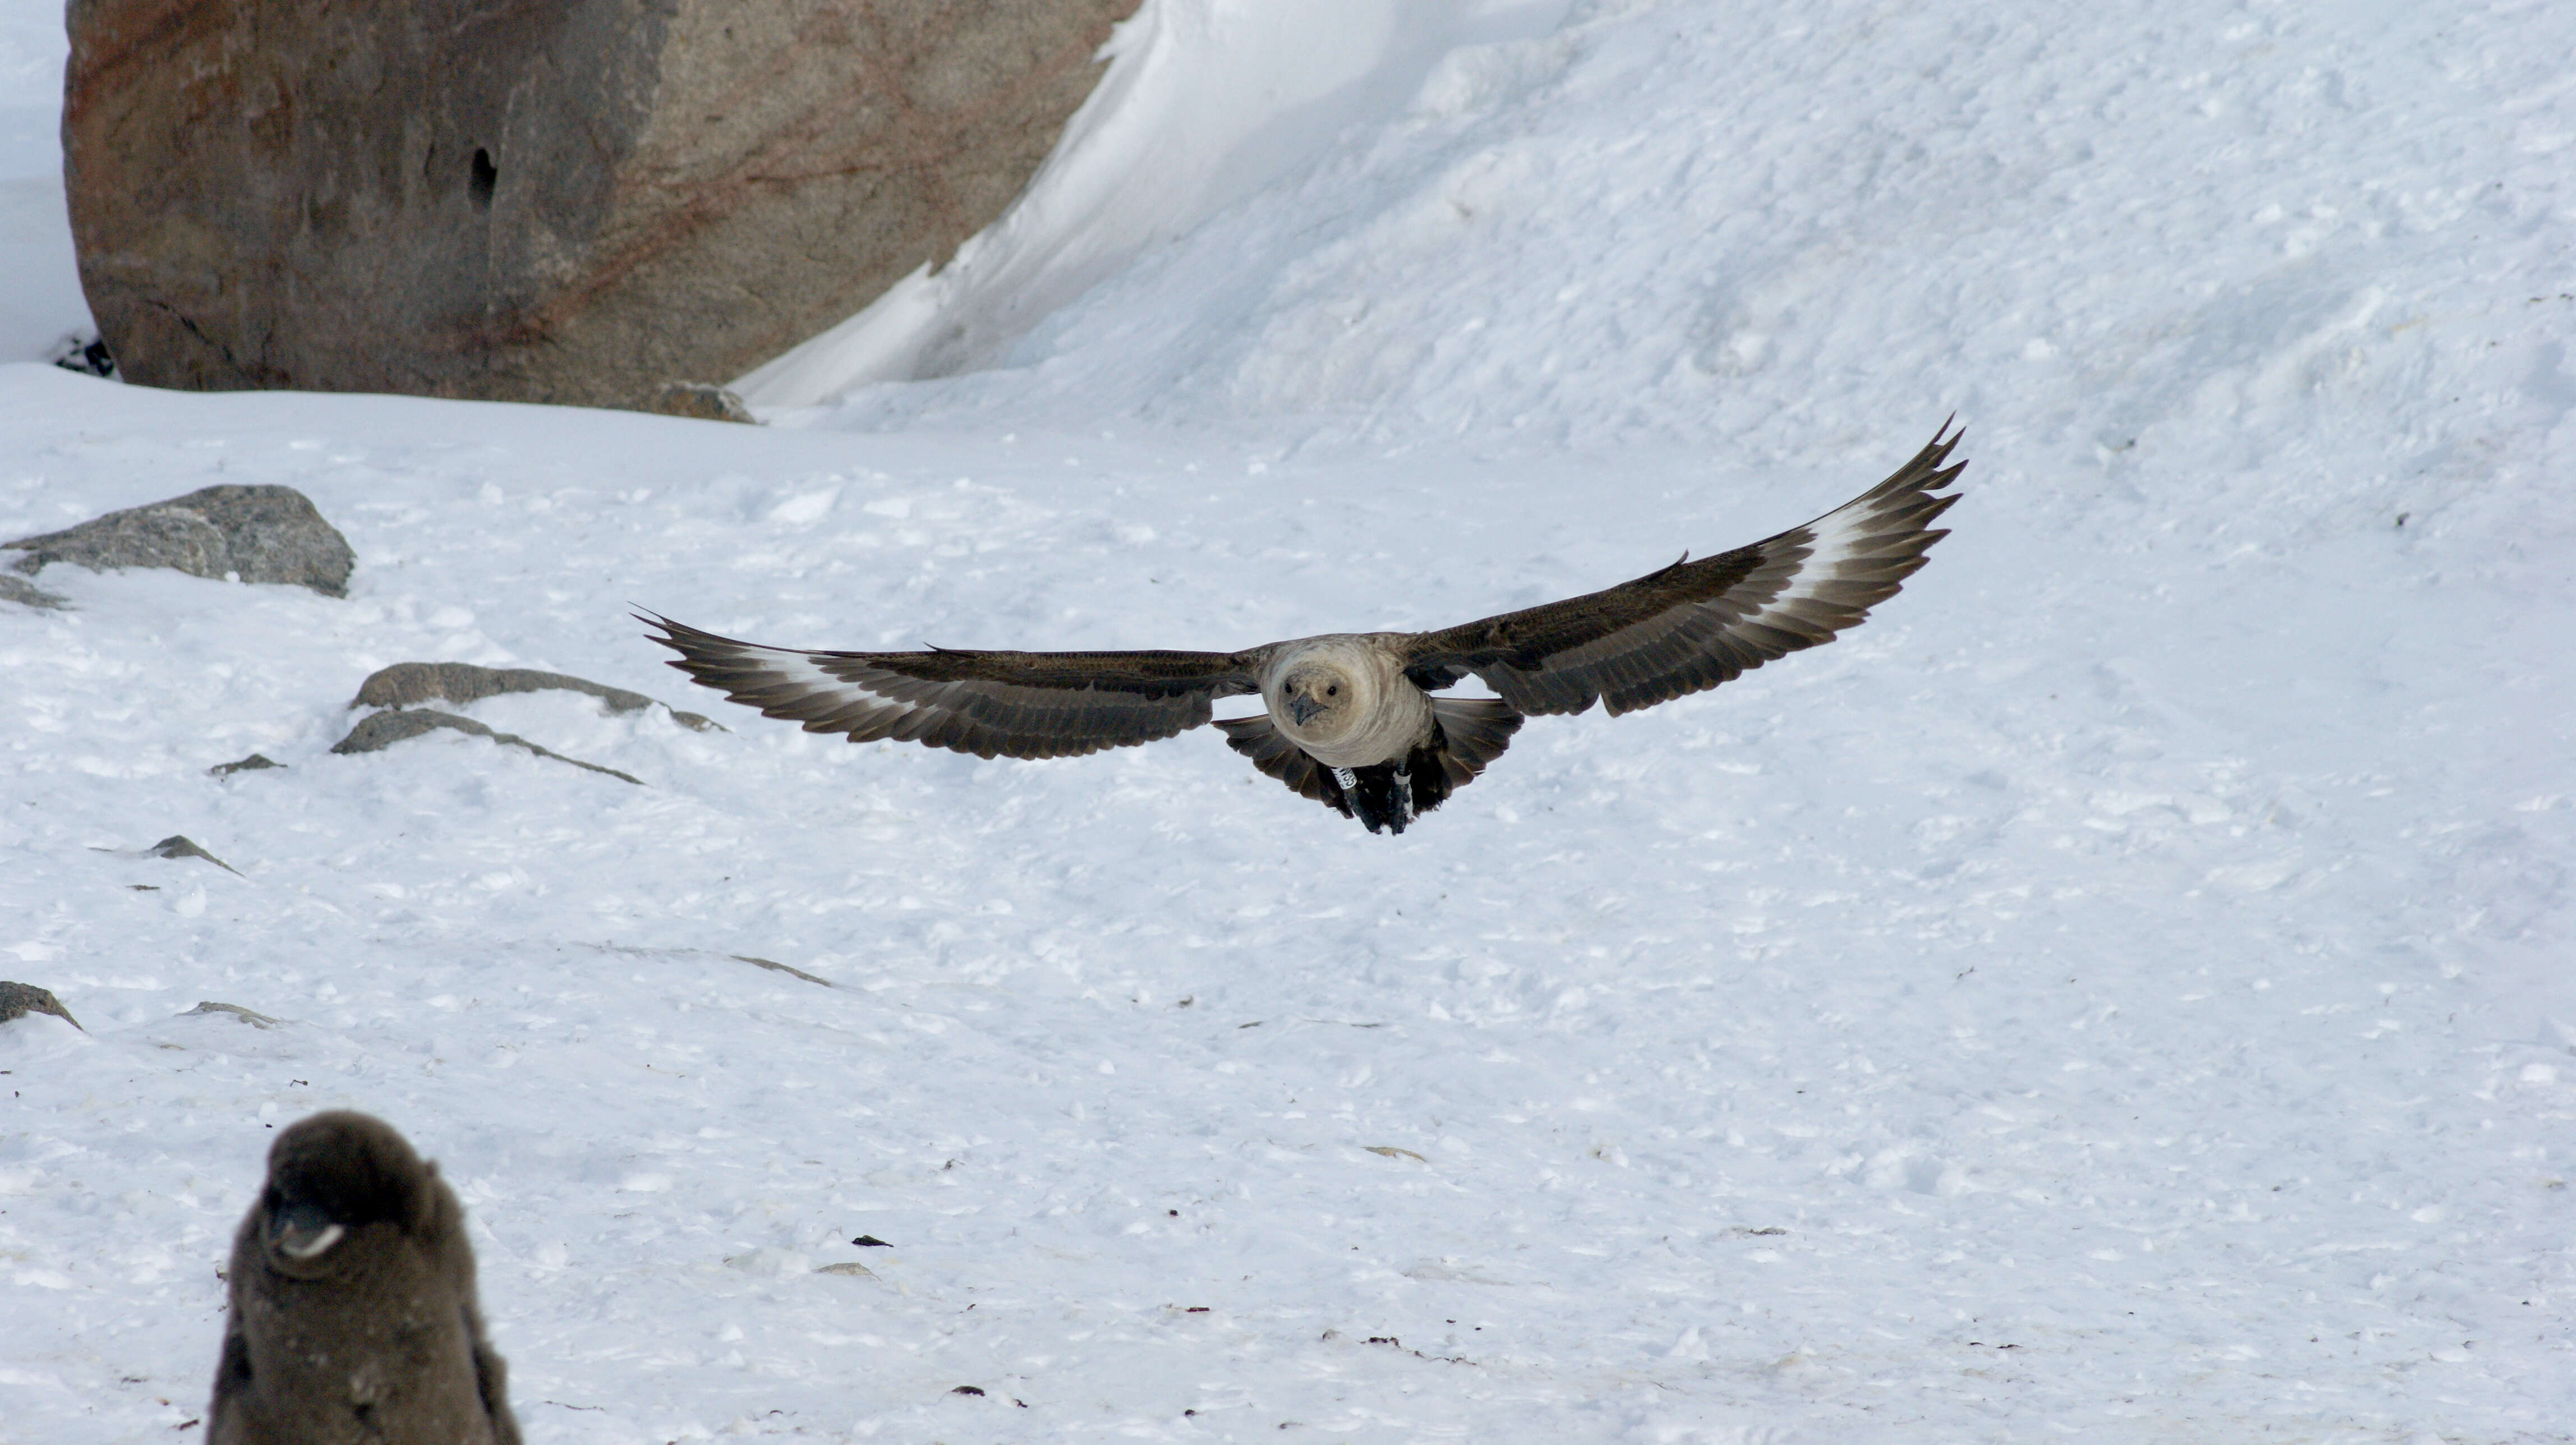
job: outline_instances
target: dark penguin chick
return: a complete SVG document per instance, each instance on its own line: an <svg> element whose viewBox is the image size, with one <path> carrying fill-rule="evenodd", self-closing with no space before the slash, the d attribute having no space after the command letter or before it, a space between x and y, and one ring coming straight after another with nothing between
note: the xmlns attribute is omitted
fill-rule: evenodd
<svg viewBox="0 0 2576 1445"><path fill-rule="evenodd" d="M489 1347L477 1301L475 1267L457 1197L395 1129L364 1113L334 1111L312 1115L279 1134L270 1152L267 1184L237 1233L229 1268L230 1309L209 1414L207 1445L519 1445L521 1436L507 1403L504 1361Z"/></svg>

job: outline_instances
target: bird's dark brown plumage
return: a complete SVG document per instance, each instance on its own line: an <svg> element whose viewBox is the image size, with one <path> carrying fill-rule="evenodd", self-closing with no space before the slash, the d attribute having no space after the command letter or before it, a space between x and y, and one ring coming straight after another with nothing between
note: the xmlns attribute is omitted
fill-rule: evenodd
<svg viewBox="0 0 2576 1445"><path fill-rule="evenodd" d="M1339 634L1274 643L1239 652L802 651L753 645L641 613L691 677L767 714L859 740L915 741L986 757L1064 757L1156 740L1212 721L1214 700L1264 692L1267 713L1220 723L1233 747L1296 792L1376 825L1375 807L1354 808L1351 786L1433 808L1500 754L1523 715L1578 713L1601 701L1614 716L1716 686L1788 653L1829 641L1898 590L1945 532L1931 525L1958 497L1945 492L1965 466L1948 460L1960 437L1948 426L1887 480L1817 520L1731 552L1674 565L1601 591L1423 634ZM1496 700L1437 699L1412 743L1367 744L1375 761L1334 770L1288 735L1295 727L1268 693L1277 670L1307 666L1315 648L1331 645L1346 659L1355 643L1400 677L1412 713L1377 713L1386 726L1424 716L1418 696L1476 676L1498 695Z"/></svg>
<svg viewBox="0 0 2576 1445"><path fill-rule="evenodd" d="M1528 714L1578 713L1600 698L1613 716L1715 686L1790 652L1817 645L1862 621L1870 607L1894 594L1945 532L1928 527L1958 496L1937 494L1965 465L1943 467L1959 436L1936 439L1880 485L1817 521L1697 562L1684 561L1606 590L1413 637L1407 649L1410 673L1424 686L1445 686L1472 672L1515 709ZM1828 538L1841 544L1817 576L1805 565Z"/></svg>
<svg viewBox="0 0 2576 1445"><path fill-rule="evenodd" d="M701 683L770 716L800 722L808 731L846 733L854 741L914 741L987 757L1041 758L1078 755L1166 738L1211 720L1213 699L1256 692L1255 664L1244 655L1170 651L1051 653L934 650L911 652L787 652L712 634L658 617L646 617L682 657L673 664Z"/></svg>

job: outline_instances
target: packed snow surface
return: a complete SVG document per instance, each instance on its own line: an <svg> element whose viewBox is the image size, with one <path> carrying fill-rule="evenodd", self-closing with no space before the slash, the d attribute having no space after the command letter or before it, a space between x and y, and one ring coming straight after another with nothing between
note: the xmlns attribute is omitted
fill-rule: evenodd
<svg viewBox="0 0 2576 1445"><path fill-rule="evenodd" d="M775 407L811 404L860 384L949 374L985 364L1050 313L1137 256L1315 157L1361 120L1381 120L1411 102L1432 65L1453 50L1506 35L1544 34L1566 13L1568 0L1144 0L1103 50L1108 69L1010 213L934 269L926 264L847 322L768 362L736 383L751 401Z"/></svg>
<svg viewBox="0 0 2576 1445"><path fill-rule="evenodd" d="M53 988L88 1031L40 1016L0 1026L0 1440L171 1441L201 1416L224 1306L216 1274L278 1125L331 1105L379 1113L440 1162L470 1210L485 1300L531 1442L946 1440L2516 1442L2576 1440L2576 978L2570 975L2576 604L2576 6L1833 4L1456 7L1448 39L1347 4L1411 89L1304 138L1261 185L1155 193L1137 129L1096 105L1086 166L1133 188L1124 259L973 370L931 381L820 384L763 430L615 414L355 396L161 394L24 363L0 372L0 538L231 481L301 488L357 547L349 598L149 572L44 571L73 611L0 606L0 975ZM815 737L724 703L662 667L628 606L787 646L1234 647L1320 631L1444 625L1589 589L1807 520L1880 478L1957 412L1971 467L1930 566L1844 640L1642 714L1533 719L1489 773L1401 838L1375 837L1258 775L1211 731L1092 758L1028 764ZM405 659L558 669L712 714L722 733L560 692L491 698L462 712L640 785L455 732L334 756L364 676ZM81 323L54 185L22 154L0 181L12 358ZM8 0L0 96L42 52L47 5ZM1074 186L1011 244L1063 249L1091 222ZM1162 45L1217 33L1236 6L1155 4ZM148 854L182 833L231 866ZM1260 135L1252 91L1210 126ZM255 750L285 769L207 775Z"/></svg>

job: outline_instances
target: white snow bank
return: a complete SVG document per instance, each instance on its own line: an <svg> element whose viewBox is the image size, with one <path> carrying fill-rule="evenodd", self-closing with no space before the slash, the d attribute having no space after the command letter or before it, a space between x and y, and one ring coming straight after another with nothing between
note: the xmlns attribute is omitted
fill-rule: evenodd
<svg viewBox="0 0 2576 1445"><path fill-rule="evenodd" d="M999 221L964 244L944 268L915 271L855 317L745 375L734 386L761 407L811 406L864 383L943 375L987 364L1039 320L1113 272L1147 246L1166 241L1310 160L1333 141L1400 108L1438 57L1459 46L1551 28L1568 0L1145 0L1103 49L1109 68L1023 195Z"/></svg>
<svg viewBox="0 0 2576 1445"><path fill-rule="evenodd" d="M2544 7L2460 22L2447 11L2370 3L2284 8L2189 0L2078 16L2061 6L1665 5L1579 12L1555 35L1453 53L1392 123L1144 257L1041 325L999 372L858 393L839 425L1009 419L1076 428L1129 417L1176 424L1277 419L1298 444L1410 445L1448 436L1482 452L1642 445L1791 462L1874 454L1953 409L2045 470L2135 468L2169 425L2230 471L2318 468L2355 487L2388 468L2436 474L2515 407L2505 465L2539 443L2567 398L2570 97L2560 46L2571 27ZM2292 438L2288 452L2245 444L2274 427Z"/></svg>

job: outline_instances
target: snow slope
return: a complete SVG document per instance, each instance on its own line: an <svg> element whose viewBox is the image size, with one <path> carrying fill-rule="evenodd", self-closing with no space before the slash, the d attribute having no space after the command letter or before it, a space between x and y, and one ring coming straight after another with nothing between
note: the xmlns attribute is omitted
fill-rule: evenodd
<svg viewBox="0 0 2576 1445"><path fill-rule="evenodd" d="M60 7L12 1L0 7L0 273L9 279L0 289L0 359L44 359L69 332L90 328L86 307L81 295L63 200L58 133L62 69L67 53Z"/></svg>
<svg viewBox="0 0 2576 1445"><path fill-rule="evenodd" d="M488 1305L530 1439L1792 1441L2555 1441L2576 1438L2570 740L2576 293L2569 188L2576 12L2182 1L2135 13L1936 1L1773 10L1676 2L1576 7L1541 37L1465 36L1403 106L1126 263L975 373L851 389L755 430L619 415L366 397L174 395L0 366L0 537L229 480L301 487L358 548L349 600L150 573L45 572L77 612L0 611L0 972L54 988L91 1032L39 1017L0 1027L0 1440L161 1441L200 1413L221 1317L219 1264L273 1126L333 1104L380 1112L444 1165L471 1209ZM1226 647L1332 628L1439 625L1592 587L1807 519L1886 473L1954 409L1969 426L1967 494L1930 566L1857 633L1701 696L1623 718L1534 719L1495 769L1402 839L1374 837L1255 774L1212 734L1044 765L823 741L683 689L625 606L779 644ZM645 781L637 787L455 734L332 756L366 672L415 657L557 668L718 714L718 734L560 694L490 699L474 717ZM181 832L241 871L138 855ZM256 749L287 770L205 776ZM287 1021L187 1013L210 999Z"/></svg>
<svg viewBox="0 0 2576 1445"><path fill-rule="evenodd" d="M1314 159L1344 134L1405 108L1433 64L1454 49L1507 36L1544 34L1565 15L1568 0L1307 0L1291 6L1252 0L1144 0L1102 50L1107 67L1050 158L1007 214L936 270L923 266L847 322L761 366L735 383L745 397L765 406L811 405L859 384L949 374L986 365L1040 320L1138 256Z"/></svg>

